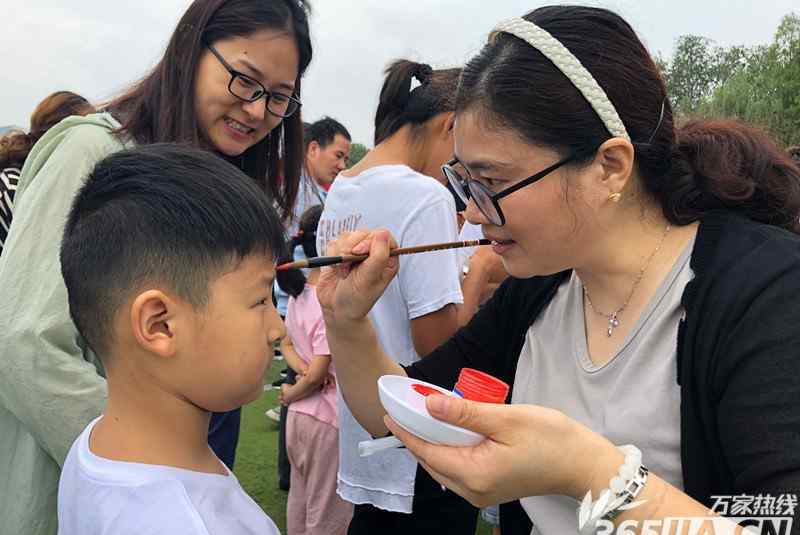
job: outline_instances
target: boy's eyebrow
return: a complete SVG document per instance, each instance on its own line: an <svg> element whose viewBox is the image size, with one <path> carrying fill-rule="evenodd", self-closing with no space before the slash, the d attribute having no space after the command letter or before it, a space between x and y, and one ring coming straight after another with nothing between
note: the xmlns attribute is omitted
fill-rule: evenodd
<svg viewBox="0 0 800 535"><path fill-rule="evenodd" d="M274 273L271 272L266 274L259 276L257 280L250 288L250 290L255 291L260 291L266 289L271 289L274 279Z"/></svg>

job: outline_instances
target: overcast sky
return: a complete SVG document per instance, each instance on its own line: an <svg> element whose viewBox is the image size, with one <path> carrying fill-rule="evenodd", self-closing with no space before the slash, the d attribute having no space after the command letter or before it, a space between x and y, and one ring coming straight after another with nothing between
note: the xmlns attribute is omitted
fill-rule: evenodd
<svg viewBox="0 0 800 535"><path fill-rule="evenodd" d="M310 121L329 114L347 125L356 141L371 145L373 130L372 123L385 65L394 58L406 57L440 67L461 65L480 49L493 25L502 19L523 14L548 2L509 0L315 0L312 31L314 58L303 85L304 119ZM187 0L146 0L137 3L124 0L28 0L3 11L3 29L0 33L0 125L16 124L27 128L30 113L39 101L54 90L69 89L97 101L113 96L149 70L159 59L177 21L191 1ZM799 10L797 0L608 0L577 3L608 7L623 15L640 35L652 53L670 54L676 38L684 34L701 34L723 45L769 43L783 15Z"/></svg>

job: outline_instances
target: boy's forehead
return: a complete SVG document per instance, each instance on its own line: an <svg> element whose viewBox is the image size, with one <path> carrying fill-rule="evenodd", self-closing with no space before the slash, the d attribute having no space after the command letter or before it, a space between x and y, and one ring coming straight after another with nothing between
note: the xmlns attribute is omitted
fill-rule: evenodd
<svg viewBox="0 0 800 535"><path fill-rule="evenodd" d="M245 257L232 266L232 269L223 274L219 279L226 279L231 282L251 286L259 286L263 284L270 284L275 275L275 262L271 254L252 254Z"/></svg>

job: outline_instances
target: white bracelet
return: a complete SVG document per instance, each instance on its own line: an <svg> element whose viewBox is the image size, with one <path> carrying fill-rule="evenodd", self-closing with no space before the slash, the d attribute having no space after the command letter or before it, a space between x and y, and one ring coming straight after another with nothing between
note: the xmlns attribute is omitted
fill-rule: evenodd
<svg viewBox="0 0 800 535"><path fill-rule="evenodd" d="M599 519L612 520L623 511L636 507L644 503L644 501L634 501L646 484L648 473L647 468L642 465L642 452L633 445L624 445L617 448L625 455L625 460L618 472L609 482L609 487L601 492L597 501L593 503L591 490L588 491L577 511L579 533L584 534L593 533Z"/></svg>

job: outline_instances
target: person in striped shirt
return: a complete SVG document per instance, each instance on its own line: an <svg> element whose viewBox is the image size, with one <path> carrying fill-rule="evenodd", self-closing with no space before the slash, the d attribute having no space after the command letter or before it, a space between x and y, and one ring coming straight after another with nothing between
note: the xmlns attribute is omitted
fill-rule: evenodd
<svg viewBox="0 0 800 535"><path fill-rule="evenodd" d="M13 131L0 138L0 255L5 244L12 219L14 197L20 174L29 153L37 141L52 127L68 116L77 115L86 115L94 112L94 108L83 96L67 91L58 91L48 96L35 108L30 121L30 128L28 133L18 130Z"/></svg>

